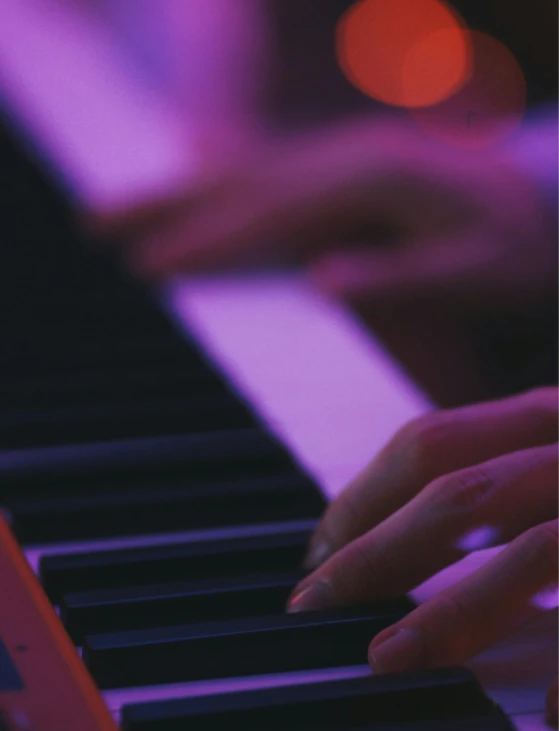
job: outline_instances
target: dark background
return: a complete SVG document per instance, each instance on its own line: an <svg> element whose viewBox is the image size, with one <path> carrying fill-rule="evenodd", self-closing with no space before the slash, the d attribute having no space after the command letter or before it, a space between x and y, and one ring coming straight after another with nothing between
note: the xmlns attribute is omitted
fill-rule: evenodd
<svg viewBox="0 0 559 731"><path fill-rule="evenodd" d="M269 96L266 101L267 113L282 125L326 121L343 113L372 109L383 110L383 105L366 98L349 84L340 70L335 57L335 27L342 13L353 4L353 0L271 0L270 4L276 39L274 79ZM488 32L503 41L513 52L524 70L528 87L528 102L530 107L557 97L557 21L558 10L556 0L453 0L450 4L454 6L472 29Z"/></svg>

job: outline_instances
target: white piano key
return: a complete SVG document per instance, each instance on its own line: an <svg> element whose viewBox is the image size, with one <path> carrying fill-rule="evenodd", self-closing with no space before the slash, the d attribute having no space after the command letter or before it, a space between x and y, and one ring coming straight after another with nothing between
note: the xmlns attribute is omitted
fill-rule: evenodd
<svg viewBox="0 0 559 731"><path fill-rule="evenodd" d="M301 276L272 274L238 277L199 278L177 281L168 287L164 299L169 309L187 329L193 330L231 379L255 406L269 426L292 450L330 496L339 491L374 455L400 426L430 409L428 400L378 344L355 321L342 307L319 296Z"/></svg>

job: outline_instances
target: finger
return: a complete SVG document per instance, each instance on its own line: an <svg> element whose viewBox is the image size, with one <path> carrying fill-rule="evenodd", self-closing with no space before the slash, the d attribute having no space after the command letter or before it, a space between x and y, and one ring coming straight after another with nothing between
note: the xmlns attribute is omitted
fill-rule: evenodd
<svg viewBox="0 0 559 731"><path fill-rule="evenodd" d="M291 611L315 610L335 606L362 603L399 595L411 590L431 576L475 550L505 543L533 526L557 516L557 450L555 444L512 453L437 479L406 505L372 530L349 544L298 585L289 607Z"/></svg>
<svg viewBox="0 0 559 731"><path fill-rule="evenodd" d="M520 536L483 567L463 580L428 601L395 625L385 630L375 637L369 648L369 660L374 671L380 673L432 668L462 663L504 637L519 625L538 613L550 608L539 600L554 591L557 604L557 519L535 527Z"/></svg>
<svg viewBox="0 0 559 731"><path fill-rule="evenodd" d="M315 190L304 191L299 187L295 193L294 186L283 186L279 180L273 185L255 182L243 193L242 185L228 197L217 200L188 220L178 220L164 231L155 231L137 241L128 253L128 263L134 272L144 278L157 279L178 271L197 273L264 262L271 257L290 261L301 257L325 239L334 223L334 208L319 194L320 203L313 204L309 197ZM328 210L323 212L319 208L324 205Z"/></svg>
<svg viewBox="0 0 559 731"><path fill-rule="evenodd" d="M147 280L158 281L176 273L202 274L216 270L226 270L265 263L269 250L251 233L260 223L245 219L241 222L236 218L237 225L241 228L245 227L245 235L236 235L234 228L235 222L226 208L216 208L212 224L195 220L180 220L163 230L156 230L136 241L124 253L127 266L136 276ZM276 249L276 244L268 239L272 252Z"/></svg>
<svg viewBox="0 0 559 731"><path fill-rule="evenodd" d="M434 412L412 422L399 431L373 461L328 508L312 540L305 564L308 568L315 568L343 546L382 522L416 495L428 484L439 477L480 463L507 453L555 442L557 437L557 391L554 387L536 390L510 398L449 411Z"/></svg>
<svg viewBox="0 0 559 731"><path fill-rule="evenodd" d="M546 700L546 715L548 724L557 729L559 719L558 706L558 680L556 679L552 684L549 689Z"/></svg>
<svg viewBox="0 0 559 731"><path fill-rule="evenodd" d="M99 244L124 246L131 245L140 237L145 237L148 231L163 231L178 218L187 219L199 193L198 189L181 188L170 192L161 191L147 199L135 201L123 201L119 204L102 210L90 210L81 212L78 217L78 224L85 233L95 239Z"/></svg>
<svg viewBox="0 0 559 731"><path fill-rule="evenodd" d="M320 258L310 269L311 279L327 294L340 297L358 306L374 304L378 306L392 302L424 300L444 301L448 303L468 303L468 307L484 307L495 298L499 279L495 277L496 267L501 265L498 247L492 231L470 228L434 236L423 240L406 240L405 246L376 250L372 247L358 250L346 250Z"/></svg>
<svg viewBox="0 0 559 731"><path fill-rule="evenodd" d="M398 198L400 208L413 205L413 195L406 196L386 184L387 177L393 178L395 163L404 156L402 140L409 135L398 129L380 129L366 121L359 130L354 123L324 132L311 139L302 138L275 145L264 154L247 161L236 177L230 177L227 191L216 200L210 201L186 227L181 222L161 236L145 238L130 254L130 265L143 277L160 277L173 271L198 271L237 264L241 255L246 258L258 256L263 249L271 249L291 256L305 254L337 238L337 232L354 231L358 224L376 232Z"/></svg>
<svg viewBox="0 0 559 731"><path fill-rule="evenodd" d="M228 205L220 205L217 201L210 217L198 211L189 219L179 218L163 229L151 231L137 240L125 253L126 262L130 270L141 278L156 281L176 272L202 273L217 269L226 269L232 266L242 266L245 261L254 262L258 255L258 246L255 242L252 231L261 225L259 221L251 220L250 213L242 201L233 213ZM244 236L237 232L244 231Z"/></svg>

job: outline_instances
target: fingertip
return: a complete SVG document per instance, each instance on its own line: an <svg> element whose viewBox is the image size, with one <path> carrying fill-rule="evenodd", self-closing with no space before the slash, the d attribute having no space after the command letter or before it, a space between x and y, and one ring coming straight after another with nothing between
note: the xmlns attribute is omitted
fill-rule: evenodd
<svg viewBox="0 0 559 731"><path fill-rule="evenodd" d="M371 641L369 645L369 650L372 651L373 649L381 644L392 636L400 629L398 625L394 624L377 633Z"/></svg>
<svg viewBox="0 0 559 731"><path fill-rule="evenodd" d="M332 586L327 579L318 578L310 581L306 580L301 584L297 586L288 600L287 609L287 613L296 613L304 611L316 611L330 608L336 606L336 601Z"/></svg>
<svg viewBox="0 0 559 731"><path fill-rule="evenodd" d="M382 253L378 251L350 250L340 254L326 255L310 268L310 277L315 286L327 295L342 298L351 303L370 302L378 302L387 298L391 299L406 296L410 285L405 277L394 252Z"/></svg>
<svg viewBox="0 0 559 731"><path fill-rule="evenodd" d="M336 255L332 255L319 260L316 264L312 265L309 270L309 277L312 283L321 291L330 296L343 298L350 296L355 289L358 283L362 285L363 272L356 266L354 261L347 257Z"/></svg>
<svg viewBox="0 0 559 731"><path fill-rule="evenodd" d="M406 627L400 627L396 625L378 634L370 644L368 652L368 661L374 674L397 673L418 669L422 666L423 650L423 643L421 635L417 629Z"/></svg>

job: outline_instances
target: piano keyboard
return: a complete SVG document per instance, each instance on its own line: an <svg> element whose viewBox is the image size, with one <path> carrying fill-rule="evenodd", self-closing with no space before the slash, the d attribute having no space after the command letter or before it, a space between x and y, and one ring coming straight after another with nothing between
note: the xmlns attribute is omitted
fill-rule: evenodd
<svg viewBox="0 0 559 731"><path fill-rule="evenodd" d="M298 580L304 547L326 501L400 424L428 405L376 346L346 343L360 338L334 310L316 300L300 298L302 284L271 279L216 288L202 282L171 286L162 298L162 307L78 235L62 196L23 153L13 135L4 130L0 143L4 195L0 201L3 266L0 273L1 322L1 386L5 407L0 417L0 504L115 719L128 731L218 728L231 719L248 728L438 730L510 731L513 723L484 691L468 669L451 669L402 676L371 677L365 658L369 639L414 607L406 596L374 606L296 615L282 613L287 594ZM283 377L297 382L300 423L314 438L314 452L280 413L263 382ZM522 707L513 707L517 729L541 729L541 709L532 698ZM359 424L361 438L344 428L355 419L354 398L369 409L368 424ZM328 392L335 367L348 401L334 409ZM375 402L366 387L371 347L375 358ZM244 379L243 356L257 364L262 378ZM218 339L212 330L225 304L229 320ZM299 323L299 347L284 347L293 335L293 322ZM314 400L321 392L330 407L314 412ZM336 445L323 426L335 419ZM328 377L315 367L328 362ZM273 320L268 307L283 311ZM262 307L253 309L263 288ZM335 323L325 328L325 312ZM315 360L304 361L312 348ZM244 355L230 359L235 348Z"/></svg>

